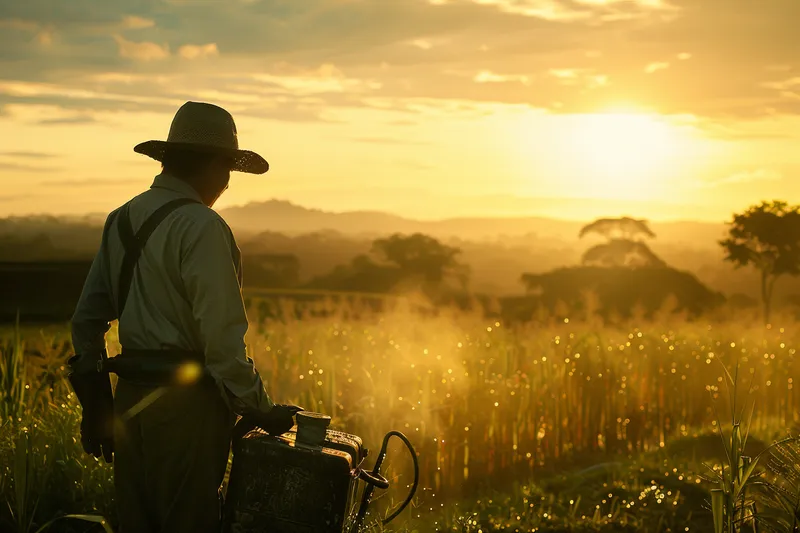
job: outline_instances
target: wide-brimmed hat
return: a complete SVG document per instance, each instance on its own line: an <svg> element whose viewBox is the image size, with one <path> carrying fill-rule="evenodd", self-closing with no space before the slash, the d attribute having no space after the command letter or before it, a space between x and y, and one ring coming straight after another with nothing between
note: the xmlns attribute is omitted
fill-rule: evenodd
<svg viewBox="0 0 800 533"><path fill-rule="evenodd" d="M181 106L173 119L166 141L153 140L144 142L134 147L134 151L162 162L166 152L173 148L224 155L231 158L234 162L231 170L255 174L263 174L269 170L269 164L263 157L251 151L239 150L237 131L233 118L230 113L216 105L190 101Z"/></svg>

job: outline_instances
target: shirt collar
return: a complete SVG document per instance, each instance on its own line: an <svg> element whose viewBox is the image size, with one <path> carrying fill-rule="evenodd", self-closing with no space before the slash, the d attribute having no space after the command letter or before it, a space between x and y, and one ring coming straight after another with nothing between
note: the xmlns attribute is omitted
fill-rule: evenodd
<svg viewBox="0 0 800 533"><path fill-rule="evenodd" d="M155 177L153 184L151 185L151 189L156 188L169 190L178 193L183 196L197 201L202 203L202 199L199 194L191 185L180 179L165 173L161 173Z"/></svg>

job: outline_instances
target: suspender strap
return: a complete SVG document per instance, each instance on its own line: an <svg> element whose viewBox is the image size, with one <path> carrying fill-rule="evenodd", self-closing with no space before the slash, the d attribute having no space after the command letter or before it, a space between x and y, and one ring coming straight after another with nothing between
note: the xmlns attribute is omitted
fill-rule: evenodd
<svg viewBox="0 0 800 533"><path fill-rule="evenodd" d="M130 220L129 207L130 203L126 203L120 210L117 222L118 232L125 251L118 283L118 317L122 315L132 283L134 271L143 248L153 232L170 213L184 205L199 202L188 198L181 198L167 202L156 210L142 225L135 234Z"/></svg>

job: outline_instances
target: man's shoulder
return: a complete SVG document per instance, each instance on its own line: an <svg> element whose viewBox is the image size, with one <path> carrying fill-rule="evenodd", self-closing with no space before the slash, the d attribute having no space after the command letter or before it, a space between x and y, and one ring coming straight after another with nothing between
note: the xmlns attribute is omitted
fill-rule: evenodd
<svg viewBox="0 0 800 533"><path fill-rule="evenodd" d="M223 218L214 210L204 204L196 203L192 203L182 206L176 210L171 229L181 235L183 240L188 238L189 242L212 235L219 231L229 239L234 237L231 229Z"/></svg>
<svg viewBox="0 0 800 533"><path fill-rule="evenodd" d="M180 207L177 211L179 215L201 226L217 224L228 226L225 220L216 211L202 203L190 203Z"/></svg>
<svg viewBox="0 0 800 533"><path fill-rule="evenodd" d="M228 224L215 210L200 202L193 201L185 204L176 206L172 212L168 213L164 222L170 229L170 233L185 233L198 235L204 233L210 228L216 226L221 226L230 231ZM110 226L113 221L127 204L131 204L134 210L145 208L139 214L140 220L134 220L134 226L137 226L165 204L165 199L156 197L149 191L145 191L119 207L110 212L106 220L106 229Z"/></svg>

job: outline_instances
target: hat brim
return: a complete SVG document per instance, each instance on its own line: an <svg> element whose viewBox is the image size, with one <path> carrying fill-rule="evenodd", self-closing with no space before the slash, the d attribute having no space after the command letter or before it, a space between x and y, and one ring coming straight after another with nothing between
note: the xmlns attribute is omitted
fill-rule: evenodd
<svg viewBox="0 0 800 533"><path fill-rule="evenodd" d="M134 147L135 152L152 158L163 163L164 154L170 149L179 149L207 153L214 153L231 158L234 162L231 170L241 172L253 174L265 174L269 169L269 164L263 157L251 151L228 149L209 145L151 140L139 144Z"/></svg>

